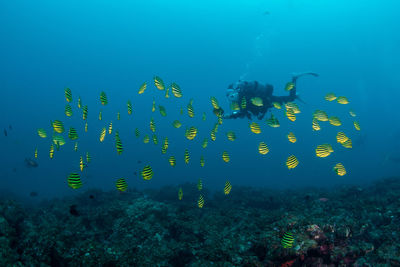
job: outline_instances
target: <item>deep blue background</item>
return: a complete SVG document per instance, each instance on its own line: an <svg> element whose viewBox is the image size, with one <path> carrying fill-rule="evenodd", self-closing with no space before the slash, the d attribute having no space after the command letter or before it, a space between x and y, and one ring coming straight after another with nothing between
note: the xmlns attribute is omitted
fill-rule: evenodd
<svg viewBox="0 0 400 267"><path fill-rule="evenodd" d="M0 125L8 129L8 137L1 135L1 189L26 195L31 191L37 191L43 196L53 196L73 192L66 184L66 176L79 168L79 157L89 150L94 160L83 174L84 188L113 189L116 178L125 177L131 187L158 186L202 179L205 187L221 189L227 178L234 185L265 186L269 187L328 186L344 183L359 183L398 174L400 166L389 159L399 154L399 127L400 41L398 12L400 5L397 1L325 1L158 1L28 1L0 1ZM281 128L271 129L262 121L262 134L256 135L249 131L247 120L225 121L219 129L216 142L209 141L209 147L203 150L200 145L203 138L208 137L215 120L210 110L210 96L216 96L224 108L229 109L225 94L226 87L240 78L274 84L276 95L286 94L283 88L293 72L318 71L320 78L309 77L299 80L298 92L307 104L299 104L302 110L295 123L289 122L281 112L273 112L281 120ZM79 130L79 152L73 152L74 142L69 141L51 161L48 156L50 139L40 139L35 130L42 127L50 131L50 120L64 120L66 128L73 126ZM311 131L312 111L322 109L343 119L343 126L338 128L323 122L321 132ZM152 84L153 75L160 75L168 85L175 80L183 89L184 97L167 99ZM122 157L116 154L113 136L108 135L102 145L98 140L100 129L111 121L119 132L125 149ZM159 145L142 144L143 133L151 134L148 126L151 116L156 120ZM83 133L84 123L76 106L78 94L89 107L89 133ZM73 94L74 117L66 118L64 114L64 87L71 87ZM335 152L326 159L316 158L314 151L316 145L328 142L334 146ZM354 148L348 151L336 143L335 136L340 128L353 139ZM351 102L348 106L325 102L324 95L329 92L347 96ZM174 169L168 165L167 156L160 153L162 140L166 135L170 140L168 155L174 155L178 161ZM132 174L140 171L144 164L151 164L156 175L149 183ZM24 158L31 157L36 146L39 151L39 168L29 169L24 166ZM186 106L190 98L194 98L195 118L179 115L179 109ZM185 126L199 126L199 134L193 142L183 136ZM168 116L163 119L158 112L151 113L152 98L167 108ZM284 163L289 154L296 154L301 164L289 172ZM349 172L345 177L337 177L331 167L341 161ZM355 132L348 109L357 113L363 131ZM257 145L264 140L270 148L270 153L265 156L258 154ZM108 94L109 106L101 107L98 95L103 90ZM185 147L191 152L191 163L187 166L182 161ZM296 144L289 143L285 135L292 130L299 140ZM234 130L238 138L232 143L226 139L225 132ZM128 116L125 105L128 99L132 101L134 108L133 116ZM138 95L136 91L145 80L149 86L144 95ZM181 129L172 129L171 122L177 118L185 124ZM231 163L222 162L221 155L225 149L231 154ZM133 135L136 126L143 132L139 140ZM200 154L205 156L206 167L199 167ZM206 122L200 121L203 110L208 114ZM103 110L103 122L97 119L99 110ZM121 111L121 121L116 120L116 111Z"/></svg>

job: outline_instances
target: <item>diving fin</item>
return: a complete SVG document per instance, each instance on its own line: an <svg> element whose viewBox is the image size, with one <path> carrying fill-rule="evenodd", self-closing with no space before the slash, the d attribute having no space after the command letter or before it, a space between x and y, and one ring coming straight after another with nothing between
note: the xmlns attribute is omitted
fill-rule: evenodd
<svg viewBox="0 0 400 267"><path fill-rule="evenodd" d="M319 77L319 74L314 72L303 72L301 73L292 73L293 80L294 79L296 79L302 76L310 75L315 77Z"/></svg>
<svg viewBox="0 0 400 267"><path fill-rule="evenodd" d="M296 95L296 99L297 99L304 104L308 105L307 104L307 103L300 98L300 95Z"/></svg>

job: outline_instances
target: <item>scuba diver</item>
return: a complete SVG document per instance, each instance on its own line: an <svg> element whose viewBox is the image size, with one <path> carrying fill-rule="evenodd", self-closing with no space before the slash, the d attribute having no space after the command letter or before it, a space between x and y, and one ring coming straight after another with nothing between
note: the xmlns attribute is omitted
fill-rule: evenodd
<svg viewBox="0 0 400 267"><path fill-rule="evenodd" d="M289 91L289 96L273 96L273 86L269 84L264 85L257 82L238 81L235 85L232 84L228 87L226 95L232 106L236 105L231 114L222 116L225 119L233 119L246 117L250 119L254 116L261 120L267 112L269 108L273 108L273 103L276 102L281 105L285 103L295 101L298 97L296 94L296 83L298 78L306 75L310 75L316 77L320 76L316 73L310 72L304 72L306 73L294 74L291 82L287 83L285 90ZM224 114L222 109L218 111L222 114Z"/></svg>

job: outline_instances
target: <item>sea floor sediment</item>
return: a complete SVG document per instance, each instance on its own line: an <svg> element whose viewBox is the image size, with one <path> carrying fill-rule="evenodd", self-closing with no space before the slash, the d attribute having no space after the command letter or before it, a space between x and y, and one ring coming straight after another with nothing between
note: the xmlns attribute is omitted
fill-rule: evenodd
<svg viewBox="0 0 400 267"><path fill-rule="evenodd" d="M329 189L312 188L278 191L245 187L234 187L229 195L201 190L205 200L203 209L197 207L198 191L195 184L181 184L184 193L182 201L178 199L176 186L142 191L131 190L123 193L94 190L83 192L77 196L43 201L33 207L8 199L0 199L0 266L286 266L400 266L400 178L386 178L365 186L341 186ZM290 232L294 236L294 242L291 248L284 248L281 243L283 234Z"/></svg>

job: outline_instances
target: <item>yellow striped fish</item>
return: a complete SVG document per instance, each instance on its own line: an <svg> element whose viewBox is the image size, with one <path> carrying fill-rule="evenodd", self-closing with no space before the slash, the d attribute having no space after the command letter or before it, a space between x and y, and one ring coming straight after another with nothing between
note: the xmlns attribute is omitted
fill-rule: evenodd
<svg viewBox="0 0 400 267"><path fill-rule="evenodd" d="M169 94L169 89L171 88L167 87L165 91L165 98L169 98L170 97Z"/></svg>
<svg viewBox="0 0 400 267"><path fill-rule="evenodd" d="M118 190L122 192L126 191L128 187L128 184L127 184L125 179L123 178L121 178L116 181L116 186L117 190Z"/></svg>
<svg viewBox="0 0 400 267"><path fill-rule="evenodd" d="M180 121L176 120L174 120L172 124L173 126L174 127L178 129L179 128L183 125L182 124Z"/></svg>
<svg viewBox="0 0 400 267"><path fill-rule="evenodd" d="M64 126L62 122L58 120L56 120L52 122L53 130L58 133L63 133L64 131Z"/></svg>
<svg viewBox="0 0 400 267"><path fill-rule="evenodd" d="M336 136L337 142L338 143L342 144L343 143L347 141L348 139L349 138L345 135L346 134L342 132L338 132Z"/></svg>
<svg viewBox="0 0 400 267"><path fill-rule="evenodd" d="M278 102L274 102L271 104L275 107L273 108L280 109L282 108L280 103Z"/></svg>
<svg viewBox="0 0 400 267"><path fill-rule="evenodd" d="M208 145L208 139L206 138L204 138L202 144L202 148L206 148Z"/></svg>
<svg viewBox="0 0 400 267"><path fill-rule="evenodd" d="M201 191L203 187L202 181L203 180L199 179L197 185L198 190Z"/></svg>
<svg viewBox="0 0 400 267"><path fill-rule="evenodd" d="M103 142L105 138L106 133L106 129L107 128L103 127L100 134L100 139L99 137L100 142Z"/></svg>
<svg viewBox="0 0 400 267"><path fill-rule="evenodd" d="M186 164L188 164L190 160L190 157L189 152L186 148L184 154L184 160Z"/></svg>
<svg viewBox="0 0 400 267"><path fill-rule="evenodd" d="M200 166L203 167L205 166L205 160L203 156L201 156L200 159Z"/></svg>
<svg viewBox="0 0 400 267"><path fill-rule="evenodd" d="M250 124L250 128L252 132L256 134L260 134L261 132L260 126L257 124L259 123L253 122Z"/></svg>
<svg viewBox="0 0 400 267"><path fill-rule="evenodd" d="M127 105L128 114L131 115L132 113L132 104L130 100L128 100Z"/></svg>
<svg viewBox="0 0 400 267"><path fill-rule="evenodd" d="M68 103L65 107L65 115L69 117L71 117L73 115L72 108Z"/></svg>
<svg viewBox="0 0 400 267"><path fill-rule="evenodd" d="M327 93L325 96L325 100L329 101L333 101L337 99L336 95L333 93Z"/></svg>
<svg viewBox="0 0 400 267"><path fill-rule="evenodd" d="M280 126L280 124L278 119L272 114L271 113L270 119L269 117L266 121L267 125L268 125L273 128L281 127Z"/></svg>
<svg viewBox="0 0 400 267"><path fill-rule="evenodd" d="M178 98L182 97L182 93L181 89L179 85L175 83L172 83L171 85L171 89L174 96Z"/></svg>
<svg viewBox="0 0 400 267"><path fill-rule="evenodd" d="M357 131L360 131L360 125L358 121L354 121L354 126Z"/></svg>
<svg viewBox="0 0 400 267"><path fill-rule="evenodd" d="M166 137L164 138L163 147L165 147L167 149L169 146L169 141L168 137Z"/></svg>
<svg viewBox="0 0 400 267"><path fill-rule="evenodd" d="M156 130L156 126L153 118L151 118L150 123L150 130L154 133Z"/></svg>
<svg viewBox="0 0 400 267"><path fill-rule="evenodd" d="M344 96L341 96L337 98L337 102L340 104L348 104L349 103L348 99Z"/></svg>
<svg viewBox="0 0 400 267"><path fill-rule="evenodd" d="M152 139L154 144L157 145L158 143L158 139L156 135L154 134L153 133Z"/></svg>
<svg viewBox="0 0 400 267"><path fill-rule="evenodd" d="M292 143L295 143L297 140L296 135L295 137L294 133L290 132L287 136L289 141Z"/></svg>
<svg viewBox="0 0 400 267"><path fill-rule="evenodd" d="M92 158L89 153L90 152L86 152L86 162L89 163L91 162Z"/></svg>
<svg viewBox="0 0 400 267"><path fill-rule="evenodd" d="M330 118L329 116L329 123L334 126L341 126L342 124L339 118L335 116L331 116Z"/></svg>
<svg viewBox="0 0 400 267"><path fill-rule="evenodd" d="M215 122L213 130L216 134L217 133L219 125L220 124L216 123Z"/></svg>
<svg viewBox="0 0 400 267"><path fill-rule="evenodd" d="M143 169L141 174L142 174L143 179L146 180L151 180L153 177L153 173L152 168L148 165L146 165Z"/></svg>
<svg viewBox="0 0 400 267"><path fill-rule="evenodd" d="M80 189L78 188L82 187L82 183L80 177L81 176L77 173L72 173L68 176L67 180L69 188L70 186L73 189Z"/></svg>
<svg viewBox="0 0 400 267"><path fill-rule="evenodd" d="M313 114L313 118L318 120L319 121L328 121L328 116L326 112L321 110L315 110Z"/></svg>
<svg viewBox="0 0 400 267"><path fill-rule="evenodd" d="M216 134L215 130L212 130L210 134L210 137L212 141L215 141L216 139Z"/></svg>
<svg viewBox="0 0 400 267"><path fill-rule="evenodd" d="M157 89L160 90L164 90L165 88L164 82L163 81L160 77L156 76L154 76L154 83Z"/></svg>
<svg viewBox="0 0 400 267"><path fill-rule="evenodd" d="M236 111L240 110L240 107L238 102L231 102L230 107L231 110Z"/></svg>
<svg viewBox="0 0 400 267"><path fill-rule="evenodd" d="M316 151L316 156L321 158L329 156L333 151L332 146L331 146L328 144L321 144L323 145L318 145L315 151Z"/></svg>
<svg viewBox="0 0 400 267"><path fill-rule="evenodd" d="M312 125L313 131L317 131L321 130L320 126L317 119L313 119L312 121Z"/></svg>
<svg viewBox="0 0 400 267"><path fill-rule="evenodd" d="M224 162L228 163L230 161L230 157L227 151L224 151L222 154L222 158Z"/></svg>
<svg viewBox="0 0 400 267"><path fill-rule="evenodd" d="M246 109L247 105L247 101L245 96L243 96L240 103L240 107L242 110Z"/></svg>
<svg viewBox="0 0 400 267"><path fill-rule="evenodd" d="M228 181L225 182L224 190L224 194L227 195L231 192L232 186L230 182Z"/></svg>
<svg viewBox="0 0 400 267"><path fill-rule="evenodd" d="M236 140L236 136L234 132L232 131L230 131L226 133L227 139L231 141L232 141Z"/></svg>
<svg viewBox="0 0 400 267"><path fill-rule="evenodd" d="M143 139L144 144L145 143L149 143L150 139L149 135L146 134Z"/></svg>
<svg viewBox="0 0 400 267"><path fill-rule="evenodd" d="M82 156L80 156L80 164L79 164L81 172L82 172L84 168L84 164Z"/></svg>
<svg viewBox="0 0 400 267"><path fill-rule="evenodd" d="M293 155L292 155L288 157L286 161L286 165L288 168L289 169L293 169L298 166L299 162L297 158Z"/></svg>
<svg viewBox="0 0 400 267"><path fill-rule="evenodd" d="M108 100L106 95L104 91L103 90L100 94L100 99L101 105L102 105L104 106L108 104Z"/></svg>
<svg viewBox="0 0 400 267"><path fill-rule="evenodd" d="M52 138L53 139L53 143L57 145L58 146L62 146L66 143L64 137L61 135L54 134Z"/></svg>
<svg viewBox="0 0 400 267"><path fill-rule="evenodd" d="M192 140L196 137L197 133L197 128L193 126L192 126L188 128L187 127L185 134L185 135L188 140Z"/></svg>
<svg viewBox="0 0 400 267"><path fill-rule="evenodd" d="M140 87L138 93L139 94L143 94L147 87L147 83L145 81Z"/></svg>
<svg viewBox="0 0 400 267"><path fill-rule="evenodd" d="M65 91L65 97L67 102L72 102L72 93L70 89L71 88L65 88L64 93Z"/></svg>
<svg viewBox="0 0 400 267"><path fill-rule="evenodd" d="M178 193L178 199L181 200L182 200L183 196L183 192L182 188L179 188Z"/></svg>
<svg viewBox="0 0 400 267"><path fill-rule="evenodd" d="M298 114L301 113L301 112L297 104L293 102L288 102L285 104L285 108L288 110L289 109L293 110L294 114Z"/></svg>
<svg viewBox="0 0 400 267"><path fill-rule="evenodd" d="M174 156L170 156L169 158L169 162L172 167L174 167L176 164L176 160Z"/></svg>
<svg viewBox="0 0 400 267"><path fill-rule="evenodd" d="M78 139L78 135L76 129L72 127L69 128L68 136L71 140L75 140Z"/></svg>
<svg viewBox="0 0 400 267"><path fill-rule="evenodd" d="M86 120L88 115L88 106L86 105L82 107L82 113L83 111L82 116L83 120Z"/></svg>
<svg viewBox="0 0 400 267"><path fill-rule="evenodd" d="M222 116L218 116L218 123L220 126L223 122L223 120Z"/></svg>
<svg viewBox="0 0 400 267"><path fill-rule="evenodd" d="M345 142L342 143L342 146L346 148L352 148L352 141L349 137Z"/></svg>
<svg viewBox="0 0 400 267"><path fill-rule="evenodd" d="M263 102L262 98L258 97L254 97L250 99L250 102L254 105L258 107L262 107L263 106Z"/></svg>
<svg viewBox="0 0 400 267"><path fill-rule="evenodd" d="M52 159L54 155L54 147L52 143L50 147L49 154L50 158Z"/></svg>
<svg viewBox="0 0 400 267"><path fill-rule="evenodd" d="M292 82L287 82L289 83L286 83L285 87L285 91L289 91L293 89L295 86L296 85Z"/></svg>
<svg viewBox="0 0 400 267"><path fill-rule="evenodd" d="M337 163L333 168L333 169L337 175L342 176L344 176L346 174L346 170L342 163Z"/></svg>
<svg viewBox="0 0 400 267"><path fill-rule="evenodd" d="M211 103L214 109L218 110L220 107L218 102L216 98L212 96L210 99L211 99Z"/></svg>
<svg viewBox="0 0 400 267"><path fill-rule="evenodd" d="M204 204L204 198L202 194L200 194L198 201L198 206L199 208L203 208Z"/></svg>
<svg viewBox="0 0 400 267"><path fill-rule="evenodd" d="M37 131L38 135L42 138L46 138L47 137L47 133L46 132L43 128L39 128Z"/></svg>
<svg viewBox="0 0 400 267"><path fill-rule="evenodd" d="M261 142L260 142L258 147L259 153L264 155L268 153L269 151L269 149L267 145L265 144L267 143Z"/></svg>
<svg viewBox="0 0 400 267"><path fill-rule="evenodd" d="M287 109L286 111L286 115L289 120L293 122L294 121L296 120L296 116L293 110L294 109Z"/></svg>
<svg viewBox="0 0 400 267"><path fill-rule="evenodd" d="M193 104L188 104L187 106L187 110L189 117L193 118L195 116L194 109L192 105Z"/></svg>
<svg viewBox="0 0 400 267"><path fill-rule="evenodd" d="M115 135L115 143L118 156L119 155L121 155L123 151L123 147L122 142L119 136L118 132L116 132Z"/></svg>

